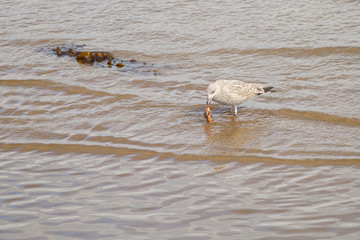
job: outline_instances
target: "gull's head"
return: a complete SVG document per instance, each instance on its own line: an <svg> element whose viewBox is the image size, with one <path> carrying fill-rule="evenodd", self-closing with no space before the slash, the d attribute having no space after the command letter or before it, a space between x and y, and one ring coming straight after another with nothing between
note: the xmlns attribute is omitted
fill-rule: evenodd
<svg viewBox="0 0 360 240"><path fill-rule="evenodd" d="M215 84L210 84L207 89L207 104L209 105L214 96L218 93L219 89L219 86Z"/></svg>

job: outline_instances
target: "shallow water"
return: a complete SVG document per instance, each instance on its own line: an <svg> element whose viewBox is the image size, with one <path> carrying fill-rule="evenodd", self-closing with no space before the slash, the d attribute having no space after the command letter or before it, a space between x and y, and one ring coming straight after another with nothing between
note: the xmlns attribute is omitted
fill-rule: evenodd
<svg viewBox="0 0 360 240"><path fill-rule="evenodd" d="M5 1L0 11L0 44L1 48L0 85L0 239L358 239L360 219L359 201L360 125L359 96L360 80L360 5L358 1L257 1L231 2L184 1L126 2L108 1L97 3L86 1ZM260 96L240 106L238 116L229 115L230 107L214 104L214 122L207 124L204 118L207 85L219 78L238 79L275 87L276 92ZM58 57L50 51L58 45L84 45L85 50L111 52L116 58L125 60L136 59L138 64L128 64L123 68L81 64L71 57Z"/></svg>

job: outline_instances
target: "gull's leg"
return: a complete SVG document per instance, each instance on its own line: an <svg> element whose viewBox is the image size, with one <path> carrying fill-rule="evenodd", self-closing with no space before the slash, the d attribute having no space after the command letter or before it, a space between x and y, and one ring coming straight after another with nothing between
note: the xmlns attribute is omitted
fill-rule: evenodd
<svg viewBox="0 0 360 240"><path fill-rule="evenodd" d="M235 117L237 114L237 106L233 106L231 109L231 111L234 115Z"/></svg>

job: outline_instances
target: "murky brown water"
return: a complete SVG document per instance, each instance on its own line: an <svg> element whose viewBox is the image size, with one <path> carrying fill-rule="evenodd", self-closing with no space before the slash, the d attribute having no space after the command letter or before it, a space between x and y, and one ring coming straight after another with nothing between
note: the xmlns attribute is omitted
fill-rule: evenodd
<svg viewBox="0 0 360 240"><path fill-rule="evenodd" d="M157 1L153 2L81 1L30 1L2 1L0 13L0 92L0 239L271 239L360 239L360 182L359 177L360 155L360 1ZM208 125L203 117L207 85L218 78L240 79L276 87L277 92L261 96L241 106L237 118L229 115L229 107L214 105L214 122ZM49 52L57 45L85 44L84 50L110 51L117 59L135 59L147 65L128 65L122 69L80 64L68 57L59 57Z"/></svg>

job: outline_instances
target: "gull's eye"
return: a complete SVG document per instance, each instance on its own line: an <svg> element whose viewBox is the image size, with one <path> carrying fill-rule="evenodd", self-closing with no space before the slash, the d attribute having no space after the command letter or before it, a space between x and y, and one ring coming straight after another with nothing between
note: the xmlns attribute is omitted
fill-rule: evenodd
<svg viewBox="0 0 360 240"><path fill-rule="evenodd" d="M215 90L211 92L212 94L215 93Z"/></svg>

